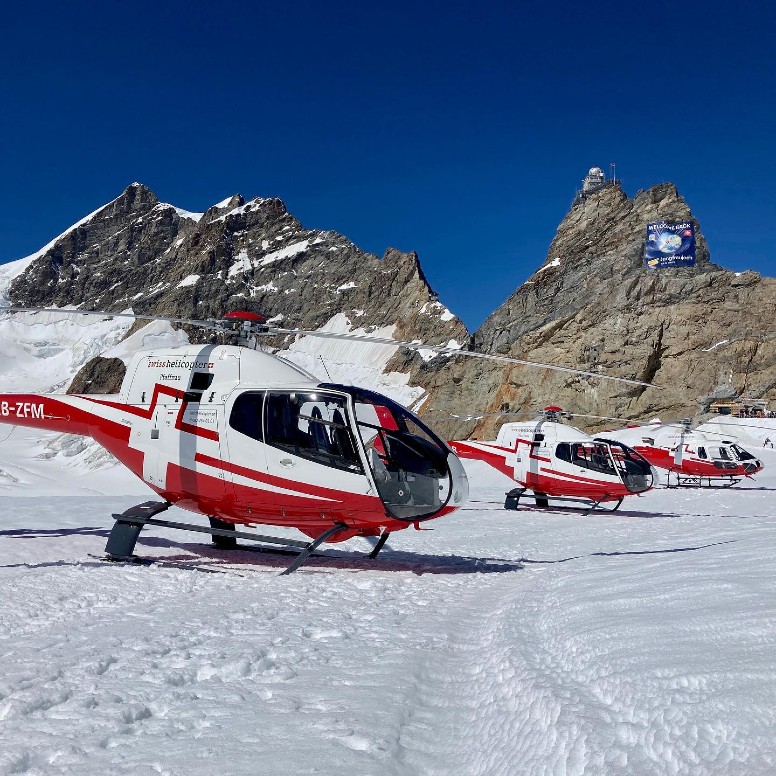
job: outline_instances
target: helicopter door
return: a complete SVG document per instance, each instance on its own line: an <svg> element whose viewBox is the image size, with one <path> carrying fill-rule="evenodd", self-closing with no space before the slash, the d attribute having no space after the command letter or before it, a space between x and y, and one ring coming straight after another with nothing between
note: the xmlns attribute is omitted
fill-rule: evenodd
<svg viewBox="0 0 776 776"><path fill-rule="evenodd" d="M143 463L143 479L156 488L165 489L167 485L168 464L175 458L175 451L178 445L177 435L180 433L175 429L176 420L181 404L173 404L171 399L170 404L164 403L158 403L153 413L147 451L145 451Z"/></svg>
<svg viewBox="0 0 776 776"><path fill-rule="evenodd" d="M265 396L265 391L247 391L238 393L230 409L228 408L228 428L226 437L222 442L222 454L231 464L231 475L234 500L239 512L248 517L270 517L277 514L277 506L274 494L268 487L265 446L263 442L262 419Z"/></svg>
<svg viewBox="0 0 776 776"><path fill-rule="evenodd" d="M222 445L223 405L200 403L201 395L194 391L188 391L182 400L177 401L173 398L156 406L151 421L150 437L144 459L144 479L156 487L176 494L176 503L208 513L213 504L221 505L227 494L226 473L210 464L221 459Z"/></svg>
<svg viewBox="0 0 776 776"><path fill-rule="evenodd" d="M283 391L267 393L264 406L264 435L267 470L281 514L287 513L317 519L348 517L352 509L345 503L348 495L363 496L370 494L370 486L362 465L348 420L347 401L345 397L320 391Z"/></svg>

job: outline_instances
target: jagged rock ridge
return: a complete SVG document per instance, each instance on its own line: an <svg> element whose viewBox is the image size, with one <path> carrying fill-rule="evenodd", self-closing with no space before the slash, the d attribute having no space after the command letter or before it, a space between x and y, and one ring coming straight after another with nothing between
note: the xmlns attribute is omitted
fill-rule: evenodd
<svg viewBox="0 0 776 776"><path fill-rule="evenodd" d="M448 413L519 411L559 404L575 412L643 419L658 413L670 417L698 414L709 394L725 390L776 399L776 338L770 337L776 328L776 280L752 272L734 273L713 264L700 226L674 185L667 182L628 198L618 184L608 185L575 204L563 220L548 251L546 262L485 321L473 338L476 349L485 351L654 382L664 389L634 388L612 382L488 363L452 362L428 377L425 384L433 399L429 403L441 417ZM643 259L647 223L660 220L677 221L692 220L696 228L697 266L656 270L645 269ZM485 419L477 423L449 426L449 432L488 436L500 420ZM738 337L739 341L704 353L713 344Z"/></svg>
<svg viewBox="0 0 776 776"><path fill-rule="evenodd" d="M467 343L469 335L464 325L439 302L427 282L416 255L388 248L382 260L361 250L337 232L305 229L278 198L257 198L247 202L238 194L198 215L159 201L147 187L136 183L44 251L12 284L8 295L14 305L37 307L73 305L119 312L130 307L137 313L197 319L218 318L231 309L253 309L290 328L318 329L339 312L347 315L354 329L393 326L397 339ZM100 383L90 371L92 390Z"/></svg>

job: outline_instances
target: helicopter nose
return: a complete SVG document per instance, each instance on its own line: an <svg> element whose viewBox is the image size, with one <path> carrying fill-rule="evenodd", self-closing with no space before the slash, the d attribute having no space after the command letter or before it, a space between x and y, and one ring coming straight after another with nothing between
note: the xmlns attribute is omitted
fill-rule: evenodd
<svg viewBox="0 0 776 776"><path fill-rule="evenodd" d="M457 455L451 452L448 455L448 465L450 470L452 491L449 502L454 508L458 508L467 502L469 495L469 485L468 478L461 462Z"/></svg>

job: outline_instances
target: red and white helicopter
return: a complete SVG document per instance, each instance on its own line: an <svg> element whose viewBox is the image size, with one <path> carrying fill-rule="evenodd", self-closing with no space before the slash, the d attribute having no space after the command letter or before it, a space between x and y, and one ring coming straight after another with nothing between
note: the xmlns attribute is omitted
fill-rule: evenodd
<svg viewBox="0 0 776 776"><path fill-rule="evenodd" d="M326 383L283 358L258 348L260 336L303 335L391 345L535 366L641 385L638 381L510 358L392 339L273 327L255 313L231 313L219 322L93 311L32 308L3 308L8 312L38 312L159 320L202 327L229 337L238 344L189 345L136 353L130 361L118 395L0 394L0 422L92 437L162 497L163 501L143 503L117 516L105 550L110 559L133 559L134 546L145 524L210 533L217 547L232 548L238 538L297 547L302 551L284 573L297 569L321 543L342 541L355 536L379 537L369 557L376 557L391 532L451 513L466 503L469 482L457 455L415 415L386 396L354 386ZM593 482L606 476L619 486L611 495L647 489L647 472L622 445L606 443L614 475L599 472L586 478ZM314 541L304 542L235 531L235 526L259 524L297 528ZM173 505L210 517L210 527L164 521L154 516Z"/></svg>
<svg viewBox="0 0 776 776"><path fill-rule="evenodd" d="M536 507L549 508L549 499L588 502L590 512L603 503L616 502L611 511L616 510L626 496L644 493L657 482L657 475L647 459L631 448L615 440L593 437L560 421L573 417L559 407L551 406L544 409L540 417L529 422L509 422L501 425L496 441L450 441L450 445L459 457L482 461L518 482L522 486L507 493L505 508L516 509L522 495L528 490L533 491Z"/></svg>
<svg viewBox="0 0 776 776"><path fill-rule="evenodd" d="M659 421L604 434L607 438L611 435L629 444L653 465L666 471L666 487L729 487L740 482L742 477L751 477L763 469L763 462L725 435L711 431L692 429L690 419L686 418L677 424L664 424Z"/></svg>

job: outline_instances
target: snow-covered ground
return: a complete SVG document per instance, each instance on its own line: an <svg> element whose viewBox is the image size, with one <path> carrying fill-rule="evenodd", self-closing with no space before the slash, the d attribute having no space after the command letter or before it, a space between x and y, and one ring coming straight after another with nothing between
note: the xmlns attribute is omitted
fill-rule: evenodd
<svg viewBox="0 0 776 776"><path fill-rule="evenodd" d="M473 500L465 510L428 526L435 530L397 532L377 560L368 561L364 539L335 546L291 576L277 576L289 558L275 554L215 551L202 535L146 530L138 545L138 554L179 564L130 567L100 562L113 513L145 499L144 486L113 466L94 471L76 459L36 460L35 432L16 430L0 447L0 470L13 472L18 483L3 481L0 520L0 774L433 774L773 774L776 770L776 452L763 450L767 471L734 490L657 490L626 502L619 513L591 515L503 511L503 494L511 482L472 461Z"/></svg>

